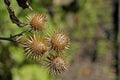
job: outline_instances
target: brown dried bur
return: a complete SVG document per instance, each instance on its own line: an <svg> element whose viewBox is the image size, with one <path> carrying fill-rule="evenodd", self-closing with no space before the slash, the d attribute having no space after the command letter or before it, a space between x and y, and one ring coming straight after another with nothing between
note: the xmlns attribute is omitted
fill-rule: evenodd
<svg viewBox="0 0 120 80"><path fill-rule="evenodd" d="M46 63L47 61L47 67L49 68L50 72L50 73L52 76L56 76L56 75L60 74L66 70L67 70L67 66L63 58L59 56L49 56L51 57L47 57Z"/></svg>
<svg viewBox="0 0 120 80"><path fill-rule="evenodd" d="M49 43L46 39L38 37L34 34L32 38L31 35L29 39L28 39L23 43L25 48L26 54L27 56L33 58L31 59L39 60L44 54L45 56L45 52L46 53L49 51L50 47Z"/></svg>
<svg viewBox="0 0 120 80"><path fill-rule="evenodd" d="M35 30L43 30L45 28L45 24L47 21L46 16L42 15L43 14L35 13L37 14L32 14L34 15L30 16L27 17L30 23L32 29Z"/></svg>
<svg viewBox="0 0 120 80"><path fill-rule="evenodd" d="M60 33L54 33L52 37L51 36L51 40L52 48L57 52L61 52L65 49L68 49L69 47L70 42L68 41L70 41L68 36L66 34Z"/></svg>

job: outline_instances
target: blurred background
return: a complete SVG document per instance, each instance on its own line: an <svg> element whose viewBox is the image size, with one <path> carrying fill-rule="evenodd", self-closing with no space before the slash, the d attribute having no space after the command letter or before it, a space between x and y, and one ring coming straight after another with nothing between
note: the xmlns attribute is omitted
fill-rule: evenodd
<svg viewBox="0 0 120 80"><path fill-rule="evenodd" d="M120 42L120 31L118 25L118 0L29 0L29 2L33 10L32 12L38 12L42 13L46 15L48 19L47 27L51 27L49 28L53 29L56 27L60 27L62 26L69 35L71 40L71 42L70 49L66 52L67 56L67 61L69 65L69 67L67 71L63 73L62 72L62 76L54 80L119 80L120 78L119 68ZM50 79L48 73L47 75L47 70L38 63L34 63L33 61L28 60L24 54L25 54L24 50L21 46L21 45L11 42L3 40L0 40L0 80L52 80L54 79ZM9 14L3 0L0 0L0 37L9 37L10 35L14 35L26 29L27 25L25 28L20 28L15 24L12 23L9 17ZM26 16L27 16L31 13L31 10L27 9L24 10L18 6L16 0L11 0L11 5L14 10L16 15L22 22L26 22Z"/></svg>

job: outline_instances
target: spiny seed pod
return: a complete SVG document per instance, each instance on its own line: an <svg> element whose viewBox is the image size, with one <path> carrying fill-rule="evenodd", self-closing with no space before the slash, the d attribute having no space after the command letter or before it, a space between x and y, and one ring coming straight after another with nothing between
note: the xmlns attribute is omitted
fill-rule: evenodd
<svg viewBox="0 0 120 80"><path fill-rule="evenodd" d="M53 36L51 37L51 41L52 47L55 51L60 52L65 49L68 49L69 47L69 40L68 36L62 33L57 33L53 34Z"/></svg>
<svg viewBox="0 0 120 80"><path fill-rule="evenodd" d="M33 30L43 30L45 28L45 24L47 21L46 16L45 16L41 14L37 13L38 14L34 14L31 18L31 16L28 17L30 24Z"/></svg>
<svg viewBox="0 0 120 80"><path fill-rule="evenodd" d="M27 56L33 58L31 59L39 60L40 58L41 57L46 53L48 52L50 47L48 41L43 38L37 37L34 35L33 37L29 36L31 37L23 43L25 48L26 54Z"/></svg>
<svg viewBox="0 0 120 80"><path fill-rule="evenodd" d="M65 62L64 59L59 56L50 56L52 57L47 57L47 61L46 59L47 63L47 67L49 68L50 72L51 75L54 76L59 74L65 71L66 69L67 71L67 67Z"/></svg>

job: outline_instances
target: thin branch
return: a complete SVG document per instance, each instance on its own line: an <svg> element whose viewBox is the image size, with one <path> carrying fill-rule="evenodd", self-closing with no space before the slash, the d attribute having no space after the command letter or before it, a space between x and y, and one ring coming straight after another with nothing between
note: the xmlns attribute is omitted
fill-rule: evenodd
<svg viewBox="0 0 120 80"><path fill-rule="evenodd" d="M11 38L0 37L0 40L5 40L13 42L17 42Z"/></svg>
<svg viewBox="0 0 120 80"><path fill-rule="evenodd" d="M20 21L16 16L14 12L14 11L10 5L11 5L10 0L4 0L5 5L7 6L7 10L8 10L11 21L16 24L20 27L23 27L27 25L27 24Z"/></svg>
<svg viewBox="0 0 120 80"><path fill-rule="evenodd" d="M27 31L24 31L18 34L8 37L0 37L0 40L5 40L13 42L18 42L18 41L22 36L25 32L29 32L29 30L25 30Z"/></svg>

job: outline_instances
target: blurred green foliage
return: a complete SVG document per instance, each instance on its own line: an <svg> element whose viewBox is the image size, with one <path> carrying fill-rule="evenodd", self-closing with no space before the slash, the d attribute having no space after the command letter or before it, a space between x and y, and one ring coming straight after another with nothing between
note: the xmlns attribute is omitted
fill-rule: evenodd
<svg viewBox="0 0 120 80"><path fill-rule="evenodd" d="M13 76L14 74L13 79L14 80L50 80L49 75L48 77L46 69L43 68L37 65L33 64L34 65L26 65L23 67L22 67L18 70L17 68L13 68L12 71Z"/></svg>

